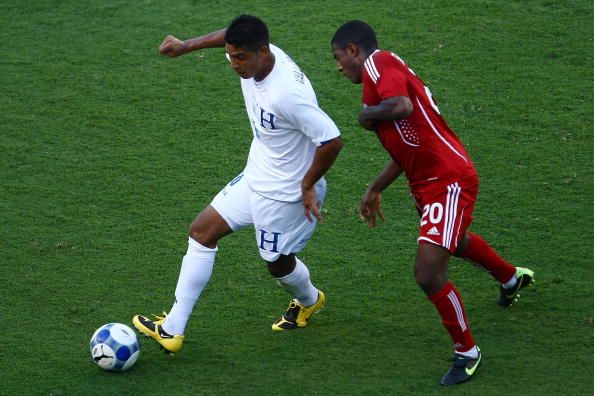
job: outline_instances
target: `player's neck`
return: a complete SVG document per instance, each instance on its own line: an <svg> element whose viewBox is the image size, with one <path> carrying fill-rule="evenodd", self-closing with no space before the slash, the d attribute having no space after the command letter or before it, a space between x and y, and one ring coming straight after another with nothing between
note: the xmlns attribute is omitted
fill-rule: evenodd
<svg viewBox="0 0 594 396"><path fill-rule="evenodd" d="M377 48L375 48L369 51L363 52L362 53L362 61L364 62L368 57L372 55L377 51L380 50Z"/></svg>
<svg viewBox="0 0 594 396"><path fill-rule="evenodd" d="M267 56L266 54L266 59L264 60L262 68L259 72L254 75L254 79L257 83L265 79L272 71L274 67L275 63L275 57L273 53L269 52Z"/></svg>

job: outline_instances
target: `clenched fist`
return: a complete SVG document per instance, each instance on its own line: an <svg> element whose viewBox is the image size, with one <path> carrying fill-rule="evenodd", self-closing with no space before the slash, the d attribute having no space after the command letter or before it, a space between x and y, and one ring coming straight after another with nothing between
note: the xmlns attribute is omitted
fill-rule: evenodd
<svg viewBox="0 0 594 396"><path fill-rule="evenodd" d="M184 42L171 35L168 35L161 44L159 48L161 54L170 57L176 57L184 54L188 51L184 43Z"/></svg>

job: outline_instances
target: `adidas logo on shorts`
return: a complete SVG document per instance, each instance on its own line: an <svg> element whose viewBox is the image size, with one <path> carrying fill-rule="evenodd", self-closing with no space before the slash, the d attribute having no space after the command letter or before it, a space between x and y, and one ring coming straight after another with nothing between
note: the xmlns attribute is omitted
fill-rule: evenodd
<svg viewBox="0 0 594 396"><path fill-rule="evenodd" d="M437 228L435 226L431 228L427 233L428 235L439 236L440 236L440 234Z"/></svg>

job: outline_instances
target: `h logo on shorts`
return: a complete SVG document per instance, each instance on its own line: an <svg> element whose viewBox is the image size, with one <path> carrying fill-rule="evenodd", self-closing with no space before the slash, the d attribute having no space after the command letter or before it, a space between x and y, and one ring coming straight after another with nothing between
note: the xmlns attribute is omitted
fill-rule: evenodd
<svg viewBox="0 0 594 396"><path fill-rule="evenodd" d="M273 232L271 233L273 236L271 240L270 239L266 239L266 235L270 233L262 229L259 229L260 233L260 243L259 248L263 250L268 250L274 253L278 253L278 242L279 236L282 234L279 232ZM264 243L272 244L272 249L267 249L264 247Z"/></svg>
<svg viewBox="0 0 594 396"><path fill-rule="evenodd" d="M261 112L261 126L264 128L268 128L263 124L266 123L270 125L269 129L276 129L274 123L274 121L275 115L271 113L267 113L264 109L260 108ZM265 114L268 115L267 119L265 118Z"/></svg>

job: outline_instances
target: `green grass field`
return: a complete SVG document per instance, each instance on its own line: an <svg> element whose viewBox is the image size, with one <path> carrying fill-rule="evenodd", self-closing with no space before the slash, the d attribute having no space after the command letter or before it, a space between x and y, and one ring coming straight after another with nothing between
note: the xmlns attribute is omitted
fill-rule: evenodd
<svg viewBox="0 0 594 396"><path fill-rule="evenodd" d="M126 394L297 395L455 394L498 395L590 394L594 388L593 168L593 7L590 1L322 1L181 1L171 5L155 1L0 1L2 55L0 59L0 267L2 272L0 362L0 395ZM101 371L91 361L87 344L96 327L109 322L131 323L132 314L169 310L191 220L224 185L243 169L251 137L238 82L220 48L169 60L158 55L158 45L168 33L184 39L224 27L240 12L258 15L269 24L272 39L298 62L315 86L320 104L341 128L346 146L330 174L325 220L301 257L309 265L314 283L327 293L329 303L304 331L276 334L269 326L286 307L289 295L277 288L260 260L251 230L240 232L221 241L214 274L187 327L184 351L168 357L142 338L140 362L129 372L116 374ZM452 260L450 274L464 298L474 335L484 354L484 363L475 380L455 388L441 388L437 381L450 365L451 343L434 309L414 282L412 271L418 219L402 179L384 193L385 222L370 230L356 216L360 195L388 158L374 137L357 127L361 89L337 74L329 40L339 24L356 17L374 25L382 48L397 51L429 85L447 119L468 147L481 176L481 192L472 229L483 236L508 260L535 269L537 281L510 310L496 306L497 285L493 279L462 261Z"/></svg>

